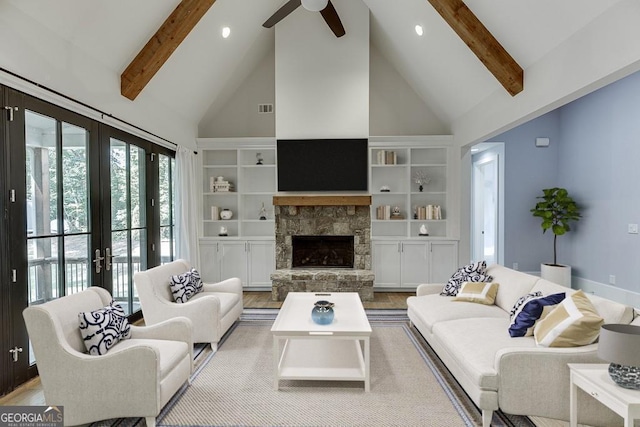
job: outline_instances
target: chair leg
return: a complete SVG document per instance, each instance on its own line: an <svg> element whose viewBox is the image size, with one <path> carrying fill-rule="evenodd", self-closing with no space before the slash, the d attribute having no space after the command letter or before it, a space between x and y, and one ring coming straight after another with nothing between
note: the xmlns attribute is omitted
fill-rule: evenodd
<svg viewBox="0 0 640 427"><path fill-rule="evenodd" d="M490 427L491 425L492 418L493 414L493 411L489 410L482 410L482 423L483 427Z"/></svg>
<svg viewBox="0 0 640 427"><path fill-rule="evenodd" d="M145 417L146 425L148 427L155 427L156 423L156 418L154 417Z"/></svg>

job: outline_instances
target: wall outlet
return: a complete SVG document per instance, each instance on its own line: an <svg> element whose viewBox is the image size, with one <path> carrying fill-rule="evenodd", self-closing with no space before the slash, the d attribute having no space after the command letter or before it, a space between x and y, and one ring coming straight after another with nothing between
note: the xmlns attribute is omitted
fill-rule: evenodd
<svg viewBox="0 0 640 427"><path fill-rule="evenodd" d="M638 224L628 224L628 233L631 234L638 234L639 232L638 228Z"/></svg>
<svg viewBox="0 0 640 427"><path fill-rule="evenodd" d="M610 275L609 278L609 284L614 285L615 285L616 281L616 276L614 275Z"/></svg>
<svg viewBox="0 0 640 427"><path fill-rule="evenodd" d="M519 266L517 262L514 262L513 264L513 268L514 270L518 270L519 268Z"/></svg>

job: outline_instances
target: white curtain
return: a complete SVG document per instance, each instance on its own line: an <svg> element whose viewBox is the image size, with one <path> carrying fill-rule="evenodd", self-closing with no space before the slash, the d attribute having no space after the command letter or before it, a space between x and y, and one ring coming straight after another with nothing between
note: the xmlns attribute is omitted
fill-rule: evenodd
<svg viewBox="0 0 640 427"><path fill-rule="evenodd" d="M196 182L196 175L197 165L196 154L191 150L178 145L176 155L176 192L175 196L176 218L176 257L187 260L192 267L199 268L198 224L198 201L199 187Z"/></svg>

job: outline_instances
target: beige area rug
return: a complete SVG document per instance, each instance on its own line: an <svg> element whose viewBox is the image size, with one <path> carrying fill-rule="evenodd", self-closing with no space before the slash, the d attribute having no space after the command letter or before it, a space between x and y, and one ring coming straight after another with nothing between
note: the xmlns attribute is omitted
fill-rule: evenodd
<svg viewBox="0 0 640 427"><path fill-rule="evenodd" d="M447 379L436 372L428 354L424 352L415 334L405 322L372 322L371 353L371 392L365 393L362 382L281 381L278 392L273 387L272 338L270 332L271 321L240 321L217 352L208 356L195 373L191 386L185 388L164 408L157 421L158 426L448 426L481 426L480 413L465 395L447 385ZM533 425L524 417L517 417L515 423L496 414L493 426Z"/></svg>

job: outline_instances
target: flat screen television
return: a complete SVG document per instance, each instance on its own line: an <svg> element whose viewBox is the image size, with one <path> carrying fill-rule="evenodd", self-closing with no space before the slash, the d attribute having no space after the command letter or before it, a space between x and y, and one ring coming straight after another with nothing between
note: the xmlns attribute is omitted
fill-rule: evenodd
<svg viewBox="0 0 640 427"><path fill-rule="evenodd" d="M365 137L361 139L289 139L277 141L277 165L278 191L295 191L299 192L368 191L368 141Z"/></svg>

